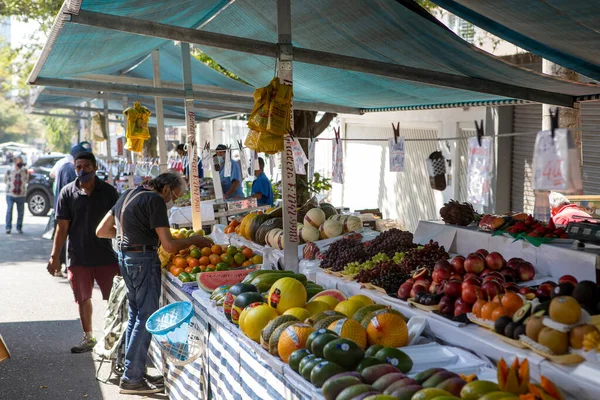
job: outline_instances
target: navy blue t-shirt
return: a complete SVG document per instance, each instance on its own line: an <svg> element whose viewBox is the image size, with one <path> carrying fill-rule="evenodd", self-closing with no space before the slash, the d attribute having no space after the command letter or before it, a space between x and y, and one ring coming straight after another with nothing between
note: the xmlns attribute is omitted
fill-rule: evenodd
<svg viewBox="0 0 600 400"><path fill-rule="evenodd" d="M255 179L252 185L252 189L251 194L261 193L262 197L259 199L257 199L257 204L260 206L267 205L272 206L274 201L271 182L269 180L263 172Z"/></svg>
<svg viewBox="0 0 600 400"><path fill-rule="evenodd" d="M62 165L57 174L55 182L55 190L54 209L56 215L58 207L59 196L63 187L74 181L77 177L75 167L72 162L67 162Z"/></svg>

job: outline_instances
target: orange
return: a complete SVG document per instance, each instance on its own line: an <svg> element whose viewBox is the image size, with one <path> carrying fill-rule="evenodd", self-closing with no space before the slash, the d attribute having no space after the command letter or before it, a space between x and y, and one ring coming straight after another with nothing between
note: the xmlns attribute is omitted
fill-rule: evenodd
<svg viewBox="0 0 600 400"><path fill-rule="evenodd" d="M482 299L478 299L474 304L472 308L472 312L477 318L481 318L481 310L483 306L488 302Z"/></svg>
<svg viewBox="0 0 600 400"><path fill-rule="evenodd" d="M212 253L211 248L207 247L205 247L201 249L201 256L209 257Z"/></svg>
<svg viewBox="0 0 600 400"><path fill-rule="evenodd" d="M196 259L199 259L201 256L200 250L196 248L192 248L190 251L190 256Z"/></svg>
<svg viewBox="0 0 600 400"><path fill-rule="evenodd" d="M501 301L502 295L497 295L493 298L493 302L499 304L501 304Z"/></svg>
<svg viewBox="0 0 600 400"><path fill-rule="evenodd" d="M189 254L190 253L190 249L188 248L184 249L183 249L179 251L179 255L185 256Z"/></svg>
<svg viewBox="0 0 600 400"><path fill-rule="evenodd" d="M503 316L509 316L509 311L500 306L501 307L497 307L492 313L491 318L492 321L496 321L499 318Z"/></svg>
<svg viewBox="0 0 600 400"><path fill-rule="evenodd" d="M502 297L501 302L503 308L510 314L507 315L511 316L521 307L523 306L524 302L522 298L517 294L512 292L508 292Z"/></svg>
<svg viewBox="0 0 600 400"><path fill-rule="evenodd" d="M498 303L492 302L488 302L482 307L481 312L481 319L487 320L491 320L492 319L492 315L494 311L496 308L500 308L502 306Z"/></svg>
<svg viewBox="0 0 600 400"><path fill-rule="evenodd" d="M222 253L227 252L227 250L229 246L228 244L223 244L225 245L221 245Z"/></svg>
<svg viewBox="0 0 600 400"><path fill-rule="evenodd" d="M179 268L177 267L173 269L172 274L177 277L178 276L184 271L182 268Z"/></svg>
<svg viewBox="0 0 600 400"><path fill-rule="evenodd" d="M249 259L254 256L252 249L248 248L243 248L241 252L247 259Z"/></svg>
<svg viewBox="0 0 600 400"><path fill-rule="evenodd" d="M225 228L224 231L225 234L229 234L234 233L235 229L236 228L230 227L229 226Z"/></svg>
<svg viewBox="0 0 600 400"><path fill-rule="evenodd" d="M197 261L199 261L199 265L204 266L210 264L210 260L208 256L203 256Z"/></svg>
<svg viewBox="0 0 600 400"><path fill-rule="evenodd" d="M216 266L212 264L207 265L205 271L214 271L216 270Z"/></svg>
<svg viewBox="0 0 600 400"><path fill-rule="evenodd" d="M212 254L219 255L223 252L223 250L221 246L216 244L212 246L211 249Z"/></svg>
<svg viewBox="0 0 600 400"><path fill-rule="evenodd" d="M196 267L200 265L199 260L195 258L189 258L188 261L188 266L193 267L191 268Z"/></svg>
<svg viewBox="0 0 600 400"><path fill-rule="evenodd" d="M241 222L236 219L234 219L230 222L229 226L233 227L233 228L237 227L240 223Z"/></svg>
<svg viewBox="0 0 600 400"><path fill-rule="evenodd" d="M185 258L180 256L176 256L173 261L176 267L183 269L183 268L187 267L187 262Z"/></svg>
<svg viewBox="0 0 600 400"><path fill-rule="evenodd" d="M177 267L173 264L169 264L167 267L167 270L171 273L173 274L173 269Z"/></svg>
<svg viewBox="0 0 600 400"><path fill-rule="evenodd" d="M247 261L243 262L241 266L244 267L252 265L251 261Z"/></svg>
<svg viewBox="0 0 600 400"><path fill-rule="evenodd" d="M210 263L211 264L215 265L221 262L221 257L219 255L215 254L211 254L209 257Z"/></svg>
<svg viewBox="0 0 600 400"><path fill-rule="evenodd" d="M192 272L193 267L189 266L185 268L184 271L189 274L190 273Z"/></svg>

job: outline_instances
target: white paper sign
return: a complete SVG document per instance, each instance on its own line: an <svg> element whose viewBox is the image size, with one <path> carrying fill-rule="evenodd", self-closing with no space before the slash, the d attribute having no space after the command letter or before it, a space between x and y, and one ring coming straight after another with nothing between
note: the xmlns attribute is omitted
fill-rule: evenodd
<svg viewBox="0 0 600 400"><path fill-rule="evenodd" d="M468 169L468 194L467 201L474 204L488 206L489 202L490 183L492 175L492 149L493 143L491 138L485 136L481 138L481 147L476 137L469 138L468 143L469 150Z"/></svg>
<svg viewBox="0 0 600 400"><path fill-rule="evenodd" d="M312 180L314 175L315 161L315 147L316 141L313 137L313 139L309 139L308 152L309 150L308 159L309 159L308 164L308 180Z"/></svg>
<svg viewBox="0 0 600 400"><path fill-rule="evenodd" d="M226 155L225 158L224 173L224 177L231 177L231 173L232 167L231 162L232 164L231 157L231 152L229 149L225 151Z"/></svg>
<svg viewBox="0 0 600 400"><path fill-rule="evenodd" d="M533 190L560 191L564 191L568 189L568 168L569 164L568 131L565 129L556 129L554 139L550 131L541 131L537 133L533 162L533 169L534 177Z"/></svg>
<svg viewBox="0 0 600 400"><path fill-rule="evenodd" d="M342 142L334 139L333 142L333 157L332 174L332 182L336 183L343 184L343 147Z"/></svg>
<svg viewBox="0 0 600 400"><path fill-rule="evenodd" d="M389 153L390 172L404 172L405 168L405 137L396 137L388 139Z"/></svg>
<svg viewBox="0 0 600 400"><path fill-rule="evenodd" d="M240 145L239 149L240 163L241 167L242 179L248 178L249 174L249 165L248 160L245 149Z"/></svg>
<svg viewBox="0 0 600 400"><path fill-rule="evenodd" d="M300 144L297 139L292 139L290 140L293 152L294 162L296 174L306 175L305 164L309 161L305 154Z"/></svg>

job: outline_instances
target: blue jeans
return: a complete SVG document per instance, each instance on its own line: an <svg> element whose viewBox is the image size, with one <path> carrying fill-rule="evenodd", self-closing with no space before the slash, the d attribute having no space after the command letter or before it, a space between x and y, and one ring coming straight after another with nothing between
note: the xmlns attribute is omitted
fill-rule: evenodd
<svg viewBox="0 0 600 400"><path fill-rule="evenodd" d="M17 230L22 230L24 214L24 208L26 197L16 197L8 195L6 197L8 207L6 217L5 227L7 231L12 229L12 225L13 205L16 204L17 206Z"/></svg>
<svg viewBox="0 0 600 400"><path fill-rule="evenodd" d="M146 321L159 307L159 299L161 291L161 282L160 261L155 250L147 252L127 252L119 253L119 262L120 270L125 282L129 309L129 317L125 340L126 351L125 355L124 372L122 382L137 383L142 381L145 370L148 352L151 340L151 335L146 329Z"/></svg>

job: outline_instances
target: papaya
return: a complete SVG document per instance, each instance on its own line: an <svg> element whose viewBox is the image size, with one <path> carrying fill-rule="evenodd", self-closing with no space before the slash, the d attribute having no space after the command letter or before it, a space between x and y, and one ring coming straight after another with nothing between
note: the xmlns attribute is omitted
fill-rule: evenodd
<svg viewBox="0 0 600 400"><path fill-rule="evenodd" d="M281 276L293 275L293 271L279 270L259 270L252 272L245 277L242 282L243 283L249 283L255 278L264 274L277 273L281 274Z"/></svg>

